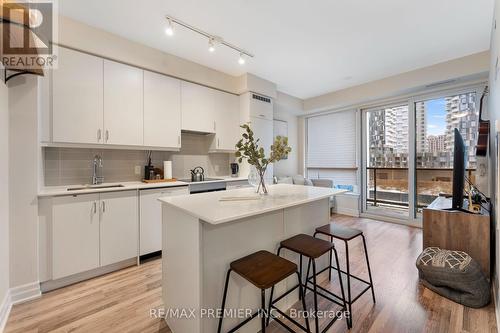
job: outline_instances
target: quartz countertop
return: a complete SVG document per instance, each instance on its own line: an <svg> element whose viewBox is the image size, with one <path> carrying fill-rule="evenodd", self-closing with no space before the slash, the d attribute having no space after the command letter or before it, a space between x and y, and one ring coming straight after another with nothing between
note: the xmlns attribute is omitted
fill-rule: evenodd
<svg viewBox="0 0 500 333"><path fill-rule="evenodd" d="M329 188L295 185L285 184L269 185L269 194L260 196L257 200L220 201L221 198L228 197L237 197L254 196L256 191L252 188L246 188L223 191L203 193L170 197L164 197L159 199L162 203L173 206L183 211L192 216L211 224L219 224L264 213L308 203L327 198L347 191Z"/></svg>
<svg viewBox="0 0 500 333"><path fill-rule="evenodd" d="M83 187L83 184L59 186L47 186L39 190L38 197L62 196L69 195L78 195L95 193L110 192L134 190L141 190L157 188L187 186L193 183L190 183L180 181L157 183L145 183L138 181L133 182L105 183L99 185L103 186L123 185L122 187L94 188L89 188L81 190L68 191L69 188ZM239 177L223 176L219 177L215 176L213 178L218 178L217 180L213 180L194 183L194 184L212 183L221 182L231 182L248 180L244 177ZM209 178L213 177L206 177Z"/></svg>

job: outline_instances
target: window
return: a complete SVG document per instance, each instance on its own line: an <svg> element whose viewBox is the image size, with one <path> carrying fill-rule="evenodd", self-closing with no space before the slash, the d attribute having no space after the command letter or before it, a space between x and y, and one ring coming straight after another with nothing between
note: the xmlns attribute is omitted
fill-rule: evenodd
<svg viewBox="0 0 500 333"><path fill-rule="evenodd" d="M416 136L422 139L416 143L416 212L420 212L422 208L427 206L440 194L451 194L452 190L454 129L459 129L468 151L467 169L475 169L477 164L475 150L477 139L478 108L476 106L476 92L470 92L415 102L417 120L420 118L425 119L425 126L416 126Z"/></svg>
<svg viewBox="0 0 500 333"><path fill-rule="evenodd" d="M325 178L334 180L334 184L357 185L356 117L356 110L345 111L312 117L307 119L307 178Z"/></svg>

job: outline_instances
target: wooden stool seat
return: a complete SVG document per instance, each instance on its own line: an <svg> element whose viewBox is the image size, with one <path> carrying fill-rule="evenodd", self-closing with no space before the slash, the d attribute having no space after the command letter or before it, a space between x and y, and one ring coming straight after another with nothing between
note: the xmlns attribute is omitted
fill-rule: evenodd
<svg viewBox="0 0 500 333"><path fill-rule="evenodd" d="M362 234L362 231L357 229L344 226L335 223L332 223L316 228L316 232L339 239L344 240L350 240Z"/></svg>
<svg viewBox="0 0 500 333"><path fill-rule="evenodd" d="M232 270L260 289L268 289L289 276L297 272L297 265L292 262L267 251L259 251L232 262L230 266Z"/></svg>
<svg viewBox="0 0 500 333"><path fill-rule="evenodd" d="M334 245L330 242L313 237L309 235L303 234L298 234L280 243L281 247L288 249L306 257L314 259L318 258L333 249Z"/></svg>

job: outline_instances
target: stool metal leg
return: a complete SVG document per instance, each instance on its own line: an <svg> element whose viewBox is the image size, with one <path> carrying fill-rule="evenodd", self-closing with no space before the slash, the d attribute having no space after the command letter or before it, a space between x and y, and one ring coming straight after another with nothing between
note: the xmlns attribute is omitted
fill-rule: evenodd
<svg viewBox="0 0 500 333"><path fill-rule="evenodd" d="M261 312L262 310L261 317L261 332L264 333L266 332L266 313L265 294L265 289L261 289Z"/></svg>
<svg viewBox="0 0 500 333"><path fill-rule="evenodd" d="M349 326L352 327L352 304L351 293L350 274L349 253L348 241L343 241L345 242L346 258L346 263L347 283L347 290L348 294L347 297L349 316Z"/></svg>
<svg viewBox="0 0 500 333"><path fill-rule="evenodd" d="M299 295L301 295L303 294L302 283L302 278L301 273L296 273L298 274L299 288ZM305 320L306 324L307 332L311 332L310 330L310 326L308 317L309 316L305 315ZM306 313L307 310L305 300L305 298L303 297L301 298L303 309Z"/></svg>
<svg viewBox="0 0 500 333"><path fill-rule="evenodd" d="M229 269L226 276L225 286L224 288L222 304L221 309L221 316L219 319L218 329L217 332L220 333L221 333L222 325L224 314L225 305L226 301L227 294L229 281L230 275L232 271L233 270Z"/></svg>
<svg viewBox="0 0 500 333"><path fill-rule="evenodd" d="M336 269L338 274L341 292L343 304L344 309L347 309L346 302L345 294L343 284L342 275L338 258L338 254L335 248L333 250L335 256L335 260L337 269ZM346 322L349 330L351 327L352 329L351 324L347 318L346 320Z"/></svg>
<svg viewBox="0 0 500 333"><path fill-rule="evenodd" d="M306 276L304 288L304 292L303 296L305 297L307 292L307 287L309 280L309 276L311 264L312 259L310 258L308 262L308 266Z"/></svg>
<svg viewBox="0 0 500 333"><path fill-rule="evenodd" d="M316 333L319 333L320 331L319 327L318 310L317 290L316 271L316 264L314 259L312 259L313 274L313 278L314 298L314 308L315 314L314 312L315 322L315 329Z"/></svg>
<svg viewBox="0 0 500 333"><path fill-rule="evenodd" d="M371 270L368 255L366 243L364 235L362 233L361 237L362 236L363 243L366 259L367 264L368 268L369 277L370 281L370 285L372 294L373 302L376 303L375 295L374 292L374 288L373 284Z"/></svg>
<svg viewBox="0 0 500 333"><path fill-rule="evenodd" d="M299 271L300 277L302 277L302 273L303 257L301 253L299 263ZM303 293L301 291L299 294L299 299L300 301L303 297ZM301 285L303 283L301 279L300 282Z"/></svg>
<svg viewBox="0 0 500 333"><path fill-rule="evenodd" d="M329 256L329 265L331 268L332 264L332 251L330 251ZM331 281L332 270L330 268L329 271L329 281ZM330 240L331 243L333 243L333 237L331 237Z"/></svg>

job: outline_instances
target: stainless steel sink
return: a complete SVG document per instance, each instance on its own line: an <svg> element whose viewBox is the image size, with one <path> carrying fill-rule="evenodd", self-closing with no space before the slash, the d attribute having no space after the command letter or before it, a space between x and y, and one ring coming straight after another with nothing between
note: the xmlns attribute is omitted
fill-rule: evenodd
<svg viewBox="0 0 500 333"><path fill-rule="evenodd" d="M117 188L123 187L125 186L121 184L118 184L114 185L85 185L78 187L68 188L67 191L76 191L92 189L98 189Z"/></svg>

